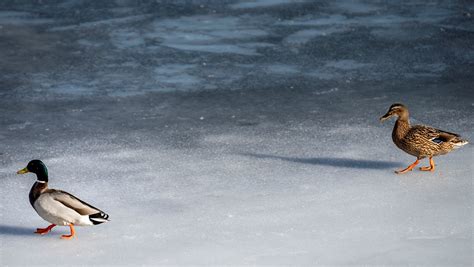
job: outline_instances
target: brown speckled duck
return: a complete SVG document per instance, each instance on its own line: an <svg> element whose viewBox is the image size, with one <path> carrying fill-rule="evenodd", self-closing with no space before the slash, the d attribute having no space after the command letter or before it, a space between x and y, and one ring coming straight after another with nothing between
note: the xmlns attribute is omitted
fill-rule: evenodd
<svg viewBox="0 0 474 267"><path fill-rule="evenodd" d="M412 170L420 161L422 159L429 157L430 161L430 166L419 168L423 171L434 171L435 167L433 159L434 156L443 155L468 143L468 141L461 139L460 135L426 126L422 125L417 125L411 126L409 120L409 113L407 108L402 104L396 103L391 106L386 114L381 117L380 120L382 122L393 116L398 116L398 118L393 129L392 136L393 141L397 147L409 154L418 157L416 161L403 170L395 171L398 175Z"/></svg>

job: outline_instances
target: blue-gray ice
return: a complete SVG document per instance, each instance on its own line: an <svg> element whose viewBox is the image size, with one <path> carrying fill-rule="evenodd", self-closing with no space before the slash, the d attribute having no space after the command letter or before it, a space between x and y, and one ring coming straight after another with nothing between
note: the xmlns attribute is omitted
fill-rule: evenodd
<svg viewBox="0 0 474 267"><path fill-rule="evenodd" d="M408 105L413 121L459 133L473 143L474 91L474 5L468 1L308 1L298 0L208 1L10 1L0 1L0 198L0 266L28 265L259 265L412 265L471 266L473 262L473 145L435 159L435 173L415 171L399 176L392 171L408 166L415 159L396 148L391 139L392 120L380 125L378 119L394 101ZM34 228L48 226L28 204L28 191L36 177L14 174L34 158L42 159L49 168L51 187L68 191L111 215L111 222L93 227L77 228L77 238L69 242L58 239L69 230L58 226L47 236L33 235Z"/></svg>

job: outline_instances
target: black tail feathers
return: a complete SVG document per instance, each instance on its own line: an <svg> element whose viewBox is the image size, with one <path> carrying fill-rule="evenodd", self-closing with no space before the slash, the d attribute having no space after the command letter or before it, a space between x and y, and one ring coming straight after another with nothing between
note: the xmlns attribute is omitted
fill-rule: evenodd
<svg viewBox="0 0 474 267"><path fill-rule="evenodd" d="M109 215L103 212L100 212L90 215L89 216L90 221L95 225L103 223L109 221Z"/></svg>

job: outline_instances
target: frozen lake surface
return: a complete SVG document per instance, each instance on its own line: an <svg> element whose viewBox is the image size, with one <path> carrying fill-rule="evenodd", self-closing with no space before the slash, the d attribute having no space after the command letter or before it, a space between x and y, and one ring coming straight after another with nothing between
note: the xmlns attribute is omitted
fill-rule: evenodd
<svg viewBox="0 0 474 267"><path fill-rule="evenodd" d="M0 1L0 178L2 182L0 212L0 266L33 265L379 265L471 266L473 262L473 144L435 160L435 173L415 171L399 176L392 171L406 167L416 159L396 148L391 139L393 120L380 124L378 120L395 101L408 105L412 121L459 133L473 143L474 90L474 42L473 5L465 1L414 1L406 2L261 0L243 1L45 1L33 4ZM42 159L49 168L50 187L65 190L109 213L112 222L93 227L76 227L77 238L68 242L58 238L70 229L58 226L47 236L36 236L33 230L49 225L34 212L28 201L28 192L36 177L14 174L34 158Z"/></svg>

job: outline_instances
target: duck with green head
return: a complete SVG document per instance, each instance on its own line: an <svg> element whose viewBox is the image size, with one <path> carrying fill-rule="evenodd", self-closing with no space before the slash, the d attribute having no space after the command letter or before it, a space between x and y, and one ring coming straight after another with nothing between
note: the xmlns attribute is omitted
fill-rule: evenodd
<svg viewBox="0 0 474 267"><path fill-rule="evenodd" d="M422 125L411 125L409 121L409 113L407 107L399 103L392 104L387 113L380 118L381 122L395 116L397 117L392 133L392 139L396 146L407 153L416 157L418 159L406 168L395 172L401 174L410 171L419 163L421 159L429 158L430 162L430 166L419 168L423 171L435 171L435 165L432 157L446 154L455 149L467 144L469 142L460 138L460 135L431 127Z"/></svg>
<svg viewBox="0 0 474 267"><path fill-rule="evenodd" d="M62 235L61 238L66 239L72 239L75 235L74 226L84 226L101 224L108 221L108 215L102 211L92 206L72 195L64 191L48 188L48 172L44 163L39 160L31 160L26 167L18 171L16 174L35 173L38 178L32 187L29 194L29 200L31 204L40 217L52 224L45 228L38 228L35 233L43 235L51 231L51 229L57 225L70 226L71 235Z"/></svg>

